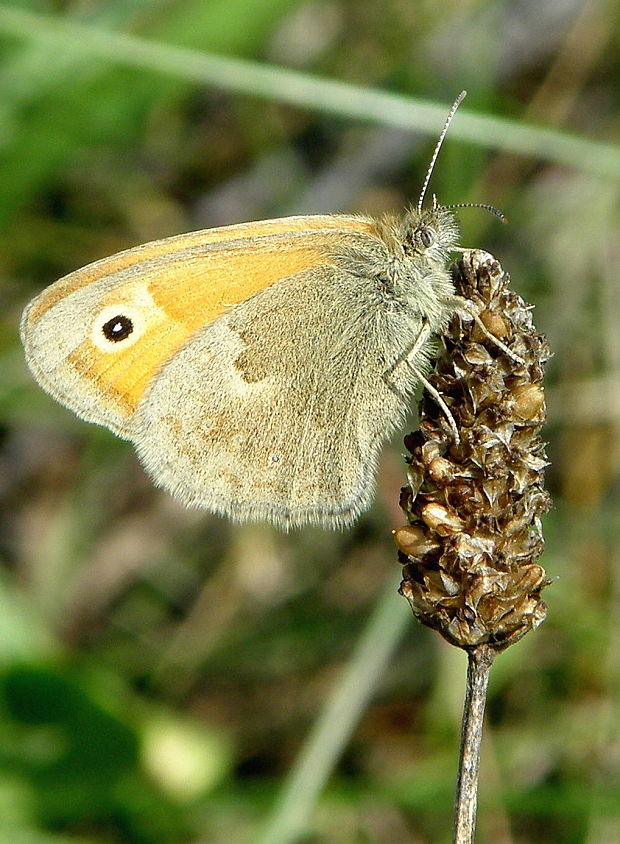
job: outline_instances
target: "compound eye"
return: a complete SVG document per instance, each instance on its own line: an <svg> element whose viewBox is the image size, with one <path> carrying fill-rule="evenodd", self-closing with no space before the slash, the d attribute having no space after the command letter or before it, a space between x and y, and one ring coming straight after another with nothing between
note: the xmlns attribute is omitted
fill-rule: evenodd
<svg viewBox="0 0 620 844"><path fill-rule="evenodd" d="M420 241L425 248L432 246L436 239L436 235L433 229L426 227L419 229L419 237Z"/></svg>
<svg viewBox="0 0 620 844"><path fill-rule="evenodd" d="M103 351L109 352L125 348L134 343L144 331L144 319L139 309L126 305L105 307L93 321L91 334L91 338L96 346Z"/></svg>

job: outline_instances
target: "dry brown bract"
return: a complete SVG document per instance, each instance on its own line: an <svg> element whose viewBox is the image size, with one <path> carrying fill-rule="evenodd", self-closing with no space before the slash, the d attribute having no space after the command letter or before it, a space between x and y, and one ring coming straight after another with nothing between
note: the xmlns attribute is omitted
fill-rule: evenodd
<svg viewBox="0 0 620 844"><path fill-rule="evenodd" d="M539 434L546 417L542 377L549 352L545 337L534 330L530 308L508 286L509 279L493 256L478 250L466 253L453 271L457 293L477 304L483 324L524 362L518 364L487 339L471 317L455 315L445 336L446 354L440 358L428 380L441 394L454 417L461 442L456 443L444 415L427 392L421 400L420 430L404 439L409 452L409 485L402 490L401 503L410 524L394 532L405 573L400 589L420 621L437 630L452 644L468 649L486 642L500 651L543 622L547 609L539 594L549 581L537 560L544 546L539 516L551 506L543 484L546 455Z"/></svg>

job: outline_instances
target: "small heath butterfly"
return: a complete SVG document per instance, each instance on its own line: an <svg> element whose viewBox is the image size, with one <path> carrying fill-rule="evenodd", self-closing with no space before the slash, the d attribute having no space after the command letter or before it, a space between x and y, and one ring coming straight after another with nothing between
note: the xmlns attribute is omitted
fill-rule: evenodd
<svg viewBox="0 0 620 844"><path fill-rule="evenodd" d="M456 296L446 262L457 246L458 230L450 206L422 206L437 153L464 91L453 105L434 152L418 204L400 216L371 217L340 215L300 216L221 227L158 240L92 263L54 283L25 307L21 329L27 362L40 386L82 418L100 424L133 443L143 464L156 483L186 503L241 521L266 519L282 529L312 523L330 527L346 526L371 504L377 458L381 445L403 421L410 397L436 351L436 341L454 312L472 305Z"/></svg>

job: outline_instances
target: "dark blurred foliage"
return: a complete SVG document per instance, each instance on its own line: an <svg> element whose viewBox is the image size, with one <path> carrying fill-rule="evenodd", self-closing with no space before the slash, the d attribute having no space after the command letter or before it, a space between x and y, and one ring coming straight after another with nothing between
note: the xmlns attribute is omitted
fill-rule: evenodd
<svg viewBox="0 0 620 844"><path fill-rule="evenodd" d="M402 522L396 502L404 474L398 437L382 463L377 504L353 529L339 535L311 529L283 535L261 525L240 527L178 505L146 480L129 445L75 418L38 390L24 365L17 334L21 309L45 285L82 264L147 240L203 227L295 213L354 211L377 214L416 199L435 139L216 89L149 71L92 60L65 45L2 34L1 8L22 8L167 43L297 68L312 74L446 103L467 87L465 108L604 140L617 141L619 108L618 5L612 2L461 2L320 0L23 0L0 3L0 708L0 838L8 842L152 842L253 842L308 732L348 662L379 596L399 570L389 530ZM462 212L463 245L483 247L498 256L522 296L537 304L536 321L555 353L548 380L551 513L545 518L545 569L559 580L544 593L550 610L544 625L498 659L493 671L482 772L479 836L480 842L620 842L619 508L620 334L618 182L448 139L431 186L443 202L484 201L500 206L511 221L506 227L476 211ZM411 621L312 816L312 842L448 842L465 657Z"/></svg>

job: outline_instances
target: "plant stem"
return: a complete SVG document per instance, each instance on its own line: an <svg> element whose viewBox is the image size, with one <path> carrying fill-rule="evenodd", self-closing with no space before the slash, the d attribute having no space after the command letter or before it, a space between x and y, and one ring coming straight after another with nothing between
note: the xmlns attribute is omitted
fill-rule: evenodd
<svg viewBox="0 0 620 844"><path fill-rule="evenodd" d="M496 652L493 648L487 645L479 645L468 652L467 684L462 723L458 781L455 807L454 844L472 844L475 832L480 751L487 689L490 671Z"/></svg>

